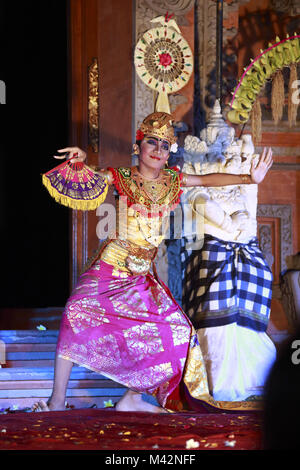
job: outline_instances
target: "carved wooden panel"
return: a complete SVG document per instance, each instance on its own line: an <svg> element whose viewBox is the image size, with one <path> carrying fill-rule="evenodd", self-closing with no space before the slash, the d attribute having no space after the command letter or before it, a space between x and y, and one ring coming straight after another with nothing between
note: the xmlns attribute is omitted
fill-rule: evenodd
<svg viewBox="0 0 300 470"><path fill-rule="evenodd" d="M89 141L89 145L91 145L93 152L96 153L99 151L99 84L100 80L99 73L99 66L97 58L93 58L92 62L88 68L88 119Z"/></svg>

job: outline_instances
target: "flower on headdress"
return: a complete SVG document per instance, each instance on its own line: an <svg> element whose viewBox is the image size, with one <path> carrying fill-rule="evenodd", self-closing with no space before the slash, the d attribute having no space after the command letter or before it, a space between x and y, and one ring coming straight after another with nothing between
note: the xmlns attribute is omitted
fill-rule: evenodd
<svg viewBox="0 0 300 470"><path fill-rule="evenodd" d="M136 133L136 141L139 141L143 140L144 136L144 134L139 128Z"/></svg>
<svg viewBox="0 0 300 470"><path fill-rule="evenodd" d="M170 150L172 153L176 153L178 149L178 145L176 142L172 144L170 148Z"/></svg>

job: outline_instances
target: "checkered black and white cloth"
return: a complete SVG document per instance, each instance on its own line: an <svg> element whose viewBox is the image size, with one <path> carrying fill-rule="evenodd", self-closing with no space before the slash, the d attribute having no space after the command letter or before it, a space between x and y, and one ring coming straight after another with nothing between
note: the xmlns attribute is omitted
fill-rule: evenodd
<svg viewBox="0 0 300 470"><path fill-rule="evenodd" d="M206 235L201 250L186 250L185 246L191 246L191 239L183 238L181 256L183 267L183 309L190 318L196 329L201 328L224 325L235 322L240 325L259 331L265 331L267 327L270 311L272 288L272 274L258 245L258 241L255 237L247 244L228 242Z"/></svg>

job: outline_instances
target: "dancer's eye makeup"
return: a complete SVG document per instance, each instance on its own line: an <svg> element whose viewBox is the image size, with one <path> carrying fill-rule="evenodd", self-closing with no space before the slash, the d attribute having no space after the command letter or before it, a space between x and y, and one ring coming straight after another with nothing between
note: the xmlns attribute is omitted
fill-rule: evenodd
<svg viewBox="0 0 300 470"><path fill-rule="evenodd" d="M150 137L145 139L148 144L150 145L157 146L158 141L159 143L158 139L152 138ZM169 149L169 143L166 141L162 141L161 149L168 151Z"/></svg>
<svg viewBox="0 0 300 470"><path fill-rule="evenodd" d="M146 142L151 145L156 146L157 145L157 141L153 139L146 139Z"/></svg>

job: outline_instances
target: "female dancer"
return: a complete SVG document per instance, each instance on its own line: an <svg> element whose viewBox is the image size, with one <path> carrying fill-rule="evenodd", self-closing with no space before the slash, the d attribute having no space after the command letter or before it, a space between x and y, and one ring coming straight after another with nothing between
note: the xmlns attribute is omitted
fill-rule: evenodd
<svg viewBox="0 0 300 470"><path fill-rule="evenodd" d="M137 141L133 149L140 154L138 167L103 170L99 172L108 184L114 184L119 195L126 198L128 207L126 218L122 218L115 238L107 240L93 264L80 278L67 303L61 324L56 354L53 392L47 403L40 401L33 406L34 411L64 410L68 381L73 363L84 366L126 386L128 390L116 405L117 411L145 411L161 413L167 410L196 409L204 404L223 409L227 407L224 402L215 402L209 394L205 367L195 331L190 322L167 288L157 276L153 265L153 274L150 270L159 244L164 237L160 230L163 218L179 201L182 186L219 186L239 184L258 184L263 180L272 163L272 151L265 148L256 167L252 166L250 175L213 174L202 176L183 174L175 169L165 168L169 155L171 145L176 141L172 125L172 116L165 113L153 113L144 120L137 133ZM87 153L77 147L68 147L58 152L69 152L69 162L84 162ZM142 392L155 396L160 406L156 406L142 400Z"/></svg>

